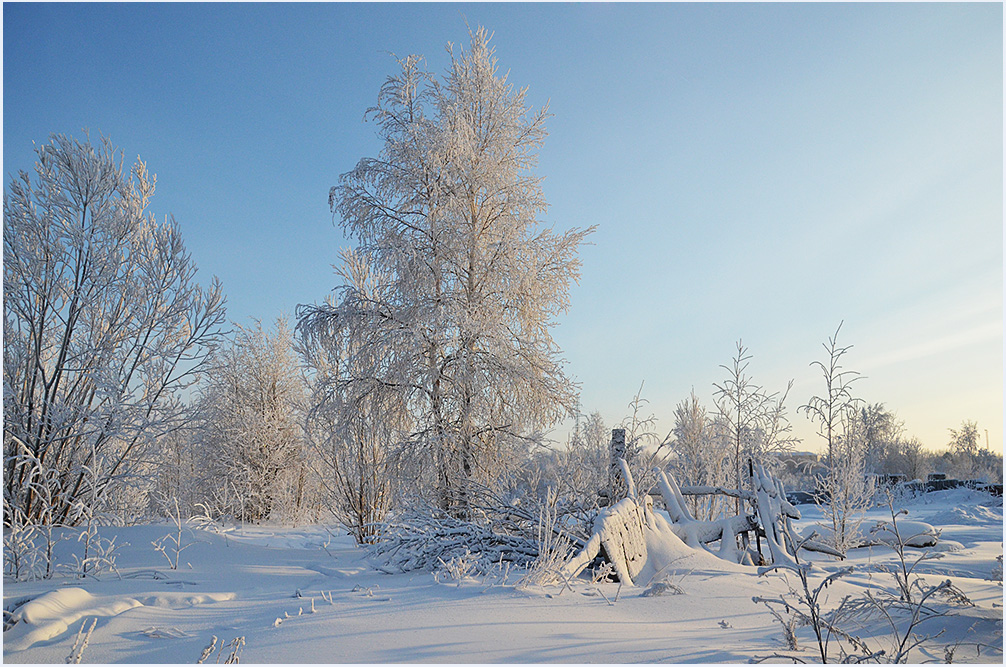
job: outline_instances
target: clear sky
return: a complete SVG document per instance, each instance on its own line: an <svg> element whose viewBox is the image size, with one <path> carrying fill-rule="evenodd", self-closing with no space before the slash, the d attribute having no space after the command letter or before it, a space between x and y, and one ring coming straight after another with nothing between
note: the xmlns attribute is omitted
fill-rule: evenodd
<svg viewBox="0 0 1006 667"><path fill-rule="evenodd" d="M795 409L824 385L809 363L823 356L821 345L844 319L839 343L855 345L845 360L867 377L857 384L862 399L887 404L928 447L940 448L963 419L976 420L994 450L1003 450L1003 15L1002 4L690 5L554 4L63 5L3 4L4 178L33 165L32 145L54 133L108 135L130 160L140 155L159 179L151 210L175 215L202 275L222 278L232 320L269 319L324 297L337 283L331 269L344 240L327 209L328 189L360 159L381 150L374 126L361 120L398 55L422 53L435 73L446 67L445 42L467 43L466 22L492 29L498 60L537 108L550 100L550 136L540 156L550 226L600 226L582 255L584 269L569 312L554 333L581 388L581 406L618 422L641 381L662 430L670 429L673 407L693 388L708 405L740 338L750 349L752 378L773 392L796 380L787 405L804 449L817 449L813 428Z"/></svg>

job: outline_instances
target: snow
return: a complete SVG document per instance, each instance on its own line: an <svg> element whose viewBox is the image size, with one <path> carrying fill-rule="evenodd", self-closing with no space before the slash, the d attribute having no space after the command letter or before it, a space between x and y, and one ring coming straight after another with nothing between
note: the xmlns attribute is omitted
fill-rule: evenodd
<svg viewBox="0 0 1006 667"><path fill-rule="evenodd" d="M848 540L861 546L865 546L881 544L890 545L896 543L899 535L902 541L907 545L913 547L931 547L936 545L938 541L938 533L933 526L925 522L899 519L897 533L893 530L889 518L881 521L863 522L856 531L847 528ZM813 533L826 542L833 542L833 530L825 523L806 528L800 536L805 539L811 538Z"/></svg>
<svg viewBox="0 0 1006 667"><path fill-rule="evenodd" d="M173 529L167 524L101 529L102 536L129 544L118 551L119 580L113 573L96 578L3 583L4 605L17 621L4 635L3 659L7 663L63 663L81 626L98 619L82 662L121 663L194 663L214 635L226 642L243 635L242 663L347 662L744 662L785 650L779 623L751 597L785 594L784 575L758 576L756 568L725 561L705 550L689 547L672 531L665 516L655 511L646 531L647 561L631 585L590 582L587 572L566 586L518 588L519 571L500 584L500 577L474 576L440 584L429 571L383 574L365 551L331 527L256 526L185 530L181 569L172 572L149 543ZM913 654L915 661L944 660L945 646L956 647L954 661L1002 663L1002 513L1001 500L963 489L906 500L907 521L922 520L941 532L941 544L959 544L917 568L931 584L949 577L976 605L953 608L954 616L933 620L922 632L942 635ZM876 545L853 549L841 564L825 554L802 554L813 560L813 579L851 564L855 570L826 591L834 605L843 595L893 583L877 568L896 557L888 546ZM806 507L795 527L800 531L823 519L818 508ZM882 643L883 625L874 622L861 628L861 635ZM885 519L886 508L875 508L865 517L868 525ZM75 546L65 541L58 546L68 551Z"/></svg>

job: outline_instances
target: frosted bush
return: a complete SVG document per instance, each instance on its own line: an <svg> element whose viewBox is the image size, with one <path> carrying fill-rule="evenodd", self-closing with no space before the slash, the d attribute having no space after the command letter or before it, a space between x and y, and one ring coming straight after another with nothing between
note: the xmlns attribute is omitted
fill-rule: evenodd
<svg viewBox="0 0 1006 667"><path fill-rule="evenodd" d="M8 510L4 513L10 522L10 527L5 526L3 541L3 558L4 576L12 578L17 581L34 579L43 577L46 570L44 552L36 543L36 539L40 537L38 527L26 519L23 513L16 509L12 511Z"/></svg>
<svg viewBox="0 0 1006 667"><path fill-rule="evenodd" d="M558 496L556 491L549 489L546 503L540 510L537 535L538 555L529 565L526 573L516 585L521 586L542 586L563 584L567 582L562 568L570 555L571 547L570 541L562 532L557 504Z"/></svg>
<svg viewBox="0 0 1006 667"><path fill-rule="evenodd" d="M453 557L448 561L439 560L440 567L432 573L437 583L442 583L446 581L455 581L460 588L462 581L474 574L477 571L480 558L480 554L473 554L467 550L464 554Z"/></svg>
<svg viewBox="0 0 1006 667"><path fill-rule="evenodd" d="M501 560L523 565L534 559L539 553L533 538L522 535L514 535L495 530L491 524L464 520L427 511L416 510L399 516L394 522L385 522L382 528L383 539L371 548L371 553L391 569L403 572L417 570L433 571L459 557L473 558L473 573L486 574Z"/></svg>

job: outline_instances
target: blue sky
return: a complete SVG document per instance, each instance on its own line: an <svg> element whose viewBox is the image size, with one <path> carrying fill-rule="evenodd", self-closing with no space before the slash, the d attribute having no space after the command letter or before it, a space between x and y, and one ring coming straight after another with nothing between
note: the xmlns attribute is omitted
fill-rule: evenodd
<svg viewBox="0 0 1006 667"><path fill-rule="evenodd" d="M4 175L32 168L32 145L54 133L108 135L130 160L140 155L159 179L152 211L175 216L205 280L215 273L225 283L231 320L270 319L322 298L337 283L330 267L345 244L327 206L328 189L361 158L381 150L372 125L361 121L398 54L424 53L433 72L444 71L446 42L466 43L466 22L491 29L501 66L537 107L548 101L553 115L538 171L551 207L544 222L559 228L600 226L582 253L583 273L569 312L554 333L581 388L581 405L616 423L641 382L662 430L670 429L673 406L693 388L708 404L740 338L754 355L749 372L772 392L794 379L789 416L808 449L817 448L813 428L795 409L824 386L810 365L843 319L840 343L855 345L845 359L867 377L857 385L863 399L887 404L928 447L940 447L963 419L973 419L1001 452L1003 427L1003 57L1002 4L696 5L553 4L3 5Z"/></svg>

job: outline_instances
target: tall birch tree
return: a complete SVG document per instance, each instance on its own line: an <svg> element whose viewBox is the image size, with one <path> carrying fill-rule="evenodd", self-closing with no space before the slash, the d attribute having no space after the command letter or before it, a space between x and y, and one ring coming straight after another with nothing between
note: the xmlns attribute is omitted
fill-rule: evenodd
<svg viewBox="0 0 1006 667"><path fill-rule="evenodd" d="M400 72L388 78L367 117L376 121L384 146L379 158L364 158L331 189L330 204L346 233L357 242L356 254L386 280L379 299L361 298L353 285L345 285L330 304L302 309L300 325L305 331L339 327L364 311L372 324L367 335L374 344L392 348L386 363L359 382L376 382L404 393L413 423L408 450L430 468L437 503L444 509L464 511L467 481L490 482L510 451L576 409L576 389L563 372L559 349L549 333L558 315L569 307L569 285L579 277L578 248L592 228L556 232L539 221L547 209L540 178L533 173L546 132L547 109L531 110L525 89L515 88L499 70L488 32L481 27L471 35L467 51L448 44L450 64L441 79L424 70L419 56L399 60Z"/></svg>

